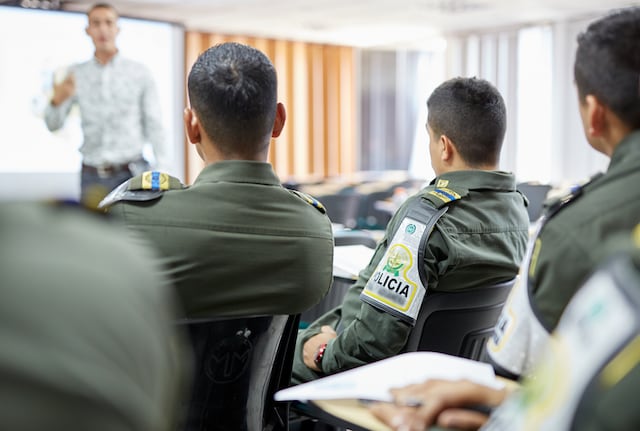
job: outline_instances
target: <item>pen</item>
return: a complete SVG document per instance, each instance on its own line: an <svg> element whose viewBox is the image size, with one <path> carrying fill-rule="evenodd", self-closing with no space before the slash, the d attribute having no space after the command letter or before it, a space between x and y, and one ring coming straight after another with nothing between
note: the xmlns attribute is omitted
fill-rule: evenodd
<svg viewBox="0 0 640 431"><path fill-rule="evenodd" d="M366 406L377 403L387 403L392 404L398 407L404 407L417 408L423 406L423 400L416 398L409 397L401 400L395 400L390 401L386 400L366 399L362 398L358 399L358 402ZM477 405L473 405L463 406L461 408L478 412L484 414L488 416L492 414L493 408L485 405L475 404Z"/></svg>
<svg viewBox="0 0 640 431"><path fill-rule="evenodd" d="M423 405L422 400L417 398L413 398L409 397L402 400L395 399L390 401L389 400L371 399L361 398L357 401L364 405L370 405L376 403L389 403L399 407L419 407Z"/></svg>

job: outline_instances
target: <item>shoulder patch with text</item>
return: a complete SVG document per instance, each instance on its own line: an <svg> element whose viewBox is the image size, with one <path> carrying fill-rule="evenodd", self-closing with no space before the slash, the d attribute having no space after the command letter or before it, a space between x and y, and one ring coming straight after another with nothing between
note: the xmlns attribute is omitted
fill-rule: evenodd
<svg viewBox="0 0 640 431"><path fill-rule="evenodd" d="M423 234L427 228L426 224L406 216L401 223L384 255L366 285L360 296L361 300L373 306L389 313L413 325L420 310L426 289L421 280L420 275L418 257L419 248Z"/></svg>

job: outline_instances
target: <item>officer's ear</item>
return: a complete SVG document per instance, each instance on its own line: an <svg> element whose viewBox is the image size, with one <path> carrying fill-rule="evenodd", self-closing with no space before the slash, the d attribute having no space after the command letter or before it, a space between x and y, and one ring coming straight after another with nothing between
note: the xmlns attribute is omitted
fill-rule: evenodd
<svg viewBox="0 0 640 431"><path fill-rule="evenodd" d="M457 149L454 143L444 134L440 136L440 140L439 145L441 146L440 151L441 160L446 163L451 163L454 157L457 153Z"/></svg>
<svg viewBox="0 0 640 431"><path fill-rule="evenodd" d="M201 126L198 118L195 112L192 108L186 107L183 113L183 118L185 127L185 131L188 139L192 144L196 144L201 142Z"/></svg>
<svg viewBox="0 0 640 431"><path fill-rule="evenodd" d="M277 103L276 114L274 122L274 126L272 132L272 137L277 138L281 133L284 127L286 119L286 111L284 105L281 103Z"/></svg>
<svg viewBox="0 0 640 431"><path fill-rule="evenodd" d="M606 123L605 118L605 107L596 96L590 94L585 97L586 115L586 119L588 123L586 128L587 132L590 137L602 137Z"/></svg>

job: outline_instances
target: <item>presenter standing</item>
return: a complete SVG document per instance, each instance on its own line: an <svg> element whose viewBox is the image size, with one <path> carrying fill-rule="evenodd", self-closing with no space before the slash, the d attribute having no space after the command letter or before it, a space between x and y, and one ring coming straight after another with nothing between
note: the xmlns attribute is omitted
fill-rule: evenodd
<svg viewBox="0 0 640 431"><path fill-rule="evenodd" d="M91 60L71 66L65 80L54 84L52 100L45 110L45 121L49 130L54 131L62 127L73 105L78 104L83 132L81 182L81 201L89 206L95 206L111 190L131 177L149 169L149 164L142 156L143 146L148 143L152 145L157 165L165 166L164 134L162 129L157 91L149 70L142 64L122 57L115 43L119 31L118 14L114 7L104 2L92 6L87 13L88 21L86 32L95 46L95 54Z"/></svg>

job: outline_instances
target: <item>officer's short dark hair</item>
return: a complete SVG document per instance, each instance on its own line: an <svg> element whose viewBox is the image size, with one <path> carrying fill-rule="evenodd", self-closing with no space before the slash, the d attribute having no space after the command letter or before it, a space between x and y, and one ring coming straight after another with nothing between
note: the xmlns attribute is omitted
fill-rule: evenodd
<svg viewBox="0 0 640 431"><path fill-rule="evenodd" d="M584 100L587 95L593 95L610 108L625 124L633 129L640 129L640 6L616 11L590 24L585 32L581 33L577 39L578 45L574 67L574 75L580 100Z"/></svg>
<svg viewBox="0 0 640 431"><path fill-rule="evenodd" d="M269 145L276 113L277 99L277 80L275 68L269 59L257 49L237 43L223 43L210 48L200 55L191 69L188 79L188 91L191 105L199 119L205 132L216 144L220 150L227 154L253 154Z"/></svg>
<svg viewBox="0 0 640 431"><path fill-rule="evenodd" d="M471 167L496 164L498 162L506 128L506 110L504 101L501 95L495 87L487 81L479 78L466 78L458 77L446 81L436 88L427 101L428 113L428 125L437 136L445 135L453 142L463 160Z"/></svg>

